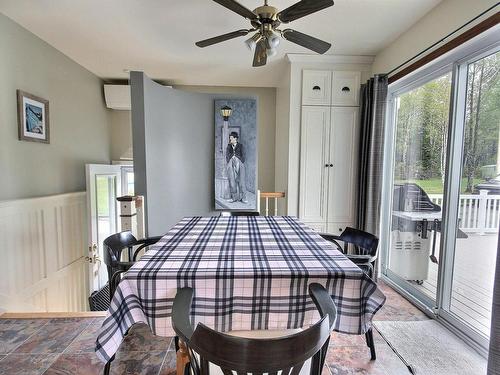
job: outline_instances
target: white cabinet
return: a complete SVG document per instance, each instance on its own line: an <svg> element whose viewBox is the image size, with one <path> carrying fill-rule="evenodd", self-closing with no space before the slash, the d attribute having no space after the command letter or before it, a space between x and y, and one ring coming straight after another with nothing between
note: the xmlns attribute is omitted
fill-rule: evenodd
<svg viewBox="0 0 500 375"><path fill-rule="evenodd" d="M357 166L358 134L357 107L331 107L331 113L330 142L330 151L329 158L331 165L328 169L329 174L328 181L328 222L339 222L350 223L354 222L354 203L356 187L355 181Z"/></svg>
<svg viewBox="0 0 500 375"><path fill-rule="evenodd" d="M358 139L358 107L302 106L301 136L299 208L299 218L317 230L338 234L344 230L346 226L353 226L355 217L356 179Z"/></svg>
<svg viewBox="0 0 500 375"><path fill-rule="evenodd" d="M327 220L327 206L323 204L327 198L328 168L330 155L329 138L331 124L330 117L330 107L324 107L304 106L302 113L301 154L301 166L300 171L301 175L299 213L301 219L310 222L320 222L325 223Z"/></svg>
<svg viewBox="0 0 500 375"><path fill-rule="evenodd" d="M334 106L359 106L359 98L360 80L361 76L360 72L342 71L333 72L332 90L332 100L331 104Z"/></svg>
<svg viewBox="0 0 500 375"><path fill-rule="evenodd" d="M361 73L356 71L335 71L313 70L304 70L302 84L302 105L335 106L359 106L359 93Z"/></svg>
<svg viewBox="0 0 500 375"><path fill-rule="evenodd" d="M308 70L303 70L302 91L302 105L316 105L329 106L331 102L332 84L332 71Z"/></svg>

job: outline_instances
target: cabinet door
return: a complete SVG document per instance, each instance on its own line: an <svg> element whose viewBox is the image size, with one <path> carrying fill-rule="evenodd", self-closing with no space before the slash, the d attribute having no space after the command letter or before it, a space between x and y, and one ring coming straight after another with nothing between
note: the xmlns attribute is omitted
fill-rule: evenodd
<svg viewBox="0 0 500 375"><path fill-rule="evenodd" d="M326 166L329 153L330 107L312 107L302 106L302 112L301 135L301 153L299 217L306 222L321 222L326 223L327 215L327 184L328 168Z"/></svg>
<svg viewBox="0 0 500 375"><path fill-rule="evenodd" d="M303 72L302 99L302 105L314 105L329 106L331 101L331 89L332 71L327 71L305 70Z"/></svg>
<svg viewBox="0 0 500 375"><path fill-rule="evenodd" d="M360 72L339 71L337 72L333 72L332 93L332 105L337 106L359 106L360 73Z"/></svg>
<svg viewBox="0 0 500 375"><path fill-rule="evenodd" d="M353 223L355 214L356 185L355 180L357 176L358 132L358 107L331 107L331 114L330 143L330 151L329 164L334 164L329 169L328 187L329 191L328 196L328 223Z"/></svg>

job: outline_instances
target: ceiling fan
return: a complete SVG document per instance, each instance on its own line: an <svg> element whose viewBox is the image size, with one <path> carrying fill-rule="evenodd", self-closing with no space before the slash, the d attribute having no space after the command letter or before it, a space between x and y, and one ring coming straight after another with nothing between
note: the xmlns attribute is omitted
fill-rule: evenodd
<svg viewBox="0 0 500 375"><path fill-rule="evenodd" d="M268 57L276 55L278 46L280 42L280 36L289 41L311 50L320 54L324 54L331 46L331 44L313 37L291 29L287 29L281 30L277 28L282 24L285 24L334 5L334 0L302 0L281 11L274 7L268 5L268 1L264 0L264 5L259 7L252 11L239 3L235 0L213 0L215 2L244 17L250 21L252 28L239 30L200 41L194 43L199 47L205 47L238 37L245 36L250 33L255 32L245 43L250 49L254 51L253 66L256 67L265 65Z"/></svg>

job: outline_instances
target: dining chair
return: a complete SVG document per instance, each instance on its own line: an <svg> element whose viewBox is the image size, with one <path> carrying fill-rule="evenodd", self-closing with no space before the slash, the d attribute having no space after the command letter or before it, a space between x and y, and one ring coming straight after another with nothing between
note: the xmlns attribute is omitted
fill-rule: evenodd
<svg viewBox="0 0 500 375"><path fill-rule="evenodd" d="M349 259L359 267L372 279L374 278L375 263L378 255L378 247L379 239L373 234L357 229L347 227L339 236L330 234L325 234L321 233L320 236L330 242L334 243L341 252ZM371 357L372 361L376 359L376 353L372 327L365 334L367 345L370 349ZM349 245L351 245L351 253L349 250ZM342 245L338 242L343 242L343 247Z"/></svg>
<svg viewBox="0 0 500 375"><path fill-rule="evenodd" d="M348 258L359 267L367 273L369 277L373 279L375 267L375 263L378 255L378 247L379 239L373 234L357 229L346 227L344 231L339 236L330 234L325 234L321 233L320 236L330 242L334 243L338 248ZM339 242L339 241L343 243L343 247ZM351 249L349 252L349 244Z"/></svg>
<svg viewBox="0 0 500 375"><path fill-rule="evenodd" d="M290 334L286 331L281 334L269 335L265 338L244 337L218 332L199 322L194 330L190 320L190 310L193 298L194 290L190 288L179 289L173 303L172 314L172 323L174 330L178 336L186 345L189 352L190 361L183 370L185 374L201 375L243 373L250 373L254 375L275 374L280 370L282 375L297 375L301 374L320 375L324 364L331 334L335 323L337 314L335 305L325 289L320 284L310 284L309 289L310 294L322 318L312 326L297 333Z"/></svg>
<svg viewBox="0 0 500 375"><path fill-rule="evenodd" d="M119 232L106 238L103 242L104 247L103 256L103 260L107 268L110 300L112 299L122 273L127 271L135 262L139 253L145 248L157 242L162 238L159 236L151 237L137 240L133 234L129 231ZM122 253L126 248L128 253L127 261L121 261Z"/></svg>

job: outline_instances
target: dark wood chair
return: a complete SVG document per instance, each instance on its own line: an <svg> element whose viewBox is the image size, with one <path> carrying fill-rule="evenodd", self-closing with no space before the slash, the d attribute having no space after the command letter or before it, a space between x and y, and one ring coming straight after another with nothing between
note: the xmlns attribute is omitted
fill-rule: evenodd
<svg viewBox="0 0 500 375"><path fill-rule="evenodd" d="M110 300L112 299L122 273L127 271L135 262L140 251L146 247L158 242L161 238L161 236L153 237L137 240L129 230L124 232L116 233L106 238L103 242L104 251L103 252L103 261L107 267L110 295ZM121 261L122 253L126 248L128 252L128 261ZM136 248L134 252L134 247Z"/></svg>
<svg viewBox="0 0 500 375"><path fill-rule="evenodd" d="M239 337L215 331L200 322L194 330L190 322L190 310L193 297L193 288L183 288L178 291L174 301L172 313L172 324L177 335L187 346L190 356L190 361L185 370L185 374L204 375L209 375L213 365L220 367L223 374L228 375L234 371L238 374L247 374L260 375L265 373L274 374L281 370L283 375L298 375L306 363L310 363L310 375L320 375L324 364L329 342L330 335L336 319L336 307L325 289L320 284L311 284L309 289L311 296L317 307L322 317L318 322L309 328L295 334L270 338L257 338Z"/></svg>
<svg viewBox="0 0 500 375"><path fill-rule="evenodd" d="M330 234L319 234L325 239L335 244L339 250L345 254L347 258L360 267L369 277L373 279L375 267L375 263L378 255L378 247L379 239L374 235L367 232L349 227L347 227L339 236ZM367 344L370 349L372 361L376 359L376 354L372 328L365 333ZM343 247L342 245L338 242L343 242Z"/></svg>

